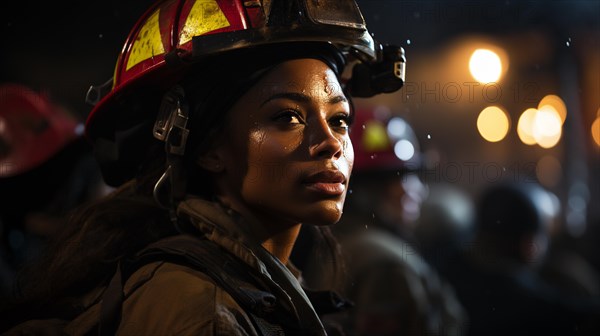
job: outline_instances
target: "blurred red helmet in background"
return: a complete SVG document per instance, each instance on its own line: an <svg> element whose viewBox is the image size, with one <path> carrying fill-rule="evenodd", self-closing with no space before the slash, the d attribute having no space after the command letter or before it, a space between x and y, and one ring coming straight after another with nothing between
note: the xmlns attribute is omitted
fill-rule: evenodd
<svg viewBox="0 0 600 336"><path fill-rule="evenodd" d="M422 156L420 147L417 137L410 124L400 117L393 115L387 107L381 106L367 109L357 109L350 136L354 145L355 159L353 173L358 174L385 172L394 172L401 173L419 170L421 166Z"/></svg>
<svg viewBox="0 0 600 336"><path fill-rule="evenodd" d="M41 94L19 84L2 84L0 88L0 178L10 177L24 173L40 165L58 152L70 142L82 134L83 127L61 107L53 103L45 94Z"/></svg>

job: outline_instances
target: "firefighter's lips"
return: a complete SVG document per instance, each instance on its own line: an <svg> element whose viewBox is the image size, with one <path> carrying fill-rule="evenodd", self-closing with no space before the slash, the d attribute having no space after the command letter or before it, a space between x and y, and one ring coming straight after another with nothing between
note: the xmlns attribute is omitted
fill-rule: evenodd
<svg viewBox="0 0 600 336"><path fill-rule="evenodd" d="M346 178L344 174L337 170L324 170L310 175L302 181L304 186L311 191L322 194L334 196L338 196L343 194L346 188Z"/></svg>

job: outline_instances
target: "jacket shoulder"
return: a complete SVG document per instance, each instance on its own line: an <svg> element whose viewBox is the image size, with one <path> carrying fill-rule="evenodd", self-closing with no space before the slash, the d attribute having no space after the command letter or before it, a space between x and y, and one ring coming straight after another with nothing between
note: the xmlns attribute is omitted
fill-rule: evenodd
<svg viewBox="0 0 600 336"><path fill-rule="evenodd" d="M229 294L221 288L208 276L202 272L183 265L161 261L148 264L140 268L130 276L124 286L125 299L122 308L121 322L117 334L158 335L257 335L247 315ZM99 321L101 301L91 307L67 326L66 333L70 335L82 335L92 332Z"/></svg>
<svg viewBox="0 0 600 336"><path fill-rule="evenodd" d="M256 335L248 316L229 294L215 283L209 276L202 272L186 266L167 262L162 262L152 273L151 277L147 279L140 279L148 276L146 267L141 268L131 276L125 285L124 289L126 297L123 305L122 318L118 334L144 334L148 333L166 335L170 334L219 335ZM144 280L140 285L140 280Z"/></svg>

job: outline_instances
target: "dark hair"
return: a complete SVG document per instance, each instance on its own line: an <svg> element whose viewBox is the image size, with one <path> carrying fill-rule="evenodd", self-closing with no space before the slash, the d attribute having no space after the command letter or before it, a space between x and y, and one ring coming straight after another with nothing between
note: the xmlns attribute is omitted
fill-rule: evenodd
<svg viewBox="0 0 600 336"><path fill-rule="evenodd" d="M343 291L343 286L347 275L342 254L341 247L329 226L319 226L303 225L300 232L291 254L290 259L295 265L302 270L302 277L309 288L317 290L322 290L326 289L339 291Z"/></svg>
<svg viewBox="0 0 600 336"><path fill-rule="evenodd" d="M125 184L107 196L92 203L84 205L72 212L65 227L48 245L39 259L24 268L20 273L17 282L15 307L11 313L17 315L13 322L25 319L46 317L69 318L77 312L73 311L70 303L91 290L106 283L113 274L120 259L139 250L148 244L161 238L176 233L166 210L157 206L152 197L152 191L157 175L161 173L160 166L157 164L146 167L143 176Z"/></svg>

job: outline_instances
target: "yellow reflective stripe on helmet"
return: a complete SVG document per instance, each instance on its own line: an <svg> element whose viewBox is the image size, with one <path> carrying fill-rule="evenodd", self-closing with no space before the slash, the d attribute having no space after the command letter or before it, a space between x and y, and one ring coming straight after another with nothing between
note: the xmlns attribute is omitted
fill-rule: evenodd
<svg viewBox="0 0 600 336"><path fill-rule="evenodd" d="M162 41L160 32L159 17L160 10L158 10L153 14L152 14L142 27L137 35L130 52L126 67L126 71L135 65L145 60L157 55L163 54L165 51Z"/></svg>
<svg viewBox="0 0 600 336"><path fill-rule="evenodd" d="M215 30L230 26L229 22L215 0L197 0L194 4L190 11L180 35L179 46L191 40L194 36L198 36Z"/></svg>

